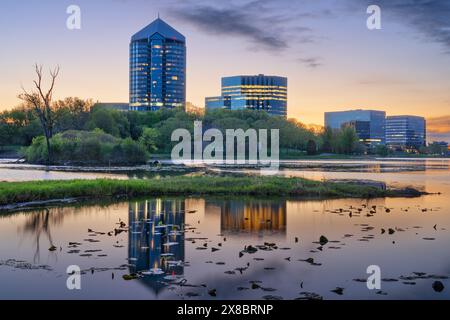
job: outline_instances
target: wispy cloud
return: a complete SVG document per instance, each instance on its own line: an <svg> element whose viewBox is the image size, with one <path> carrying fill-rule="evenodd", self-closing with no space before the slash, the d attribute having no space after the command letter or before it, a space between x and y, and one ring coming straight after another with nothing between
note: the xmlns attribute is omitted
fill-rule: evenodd
<svg viewBox="0 0 450 320"><path fill-rule="evenodd" d="M307 67L315 69L316 68L322 66L322 59L319 57L310 57L308 58L300 58L297 60L301 63L305 64Z"/></svg>
<svg viewBox="0 0 450 320"><path fill-rule="evenodd" d="M407 25L415 30L429 40L442 44L446 53L450 54L450 1L446 0L365 0L365 3L358 0L347 0L357 6L373 4L379 5L382 11L382 15L390 16L394 18L399 22Z"/></svg>
<svg viewBox="0 0 450 320"><path fill-rule="evenodd" d="M237 2L227 1L189 2L185 5L174 6L171 12L176 18L195 27L203 32L228 37L233 37L247 40L254 47L261 49L281 51L289 49L291 45L301 43L305 44L314 42L314 34L311 28L302 24L306 19L316 18L321 15L328 15L328 12L324 12L312 13L299 10L287 10L285 5L277 2L264 0L254 1L241 1Z"/></svg>
<svg viewBox="0 0 450 320"><path fill-rule="evenodd" d="M256 44L269 49L284 49L288 47L287 42L281 37L253 23L248 14L240 10L232 9L223 9L205 6L200 6L192 10L177 10L176 14L178 18L195 26L204 31L209 33L221 35L242 37Z"/></svg>
<svg viewBox="0 0 450 320"><path fill-rule="evenodd" d="M446 116L444 116L432 118L427 119L427 130L430 132L434 133L443 134L450 133L450 115Z"/></svg>

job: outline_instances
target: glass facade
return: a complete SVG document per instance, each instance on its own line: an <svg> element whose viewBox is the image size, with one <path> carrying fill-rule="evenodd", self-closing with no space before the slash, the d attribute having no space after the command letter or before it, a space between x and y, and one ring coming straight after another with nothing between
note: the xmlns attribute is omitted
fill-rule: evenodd
<svg viewBox="0 0 450 320"><path fill-rule="evenodd" d="M220 96L216 97L210 97L206 98L206 102L207 109L211 110L216 109L230 109L231 105L230 102L230 97L227 97Z"/></svg>
<svg viewBox="0 0 450 320"><path fill-rule="evenodd" d="M404 149L418 149L421 147L426 145L426 121L423 117L413 116L391 116L386 118L386 141L387 145L393 148Z"/></svg>
<svg viewBox="0 0 450 320"><path fill-rule="evenodd" d="M374 146L382 144L385 144L385 136L386 114L384 111L367 110L349 110L351 111L333 112L325 112L325 127L329 127L333 129L341 129L344 124L352 122L356 124L359 122L360 129L358 134L365 134L358 137L370 146ZM364 126L363 122L369 122L368 129L366 123ZM367 129L369 132L367 137Z"/></svg>
<svg viewBox="0 0 450 320"><path fill-rule="evenodd" d="M186 52L185 37L175 30L162 20L158 19L134 35L131 40L130 47L130 110L143 111L153 111L165 108L185 107L186 95Z"/></svg>
<svg viewBox="0 0 450 320"><path fill-rule="evenodd" d="M371 144L370 125L370 121L365 121L355 120L357 121L352 121L344 123L341 128L349 127L354 129L360 140L360 142L364 143L365 145L370 146Z"/></svg>
<svg viewBox="0 0 450 320"><path fill-rule="evenodd" d="M269 115L287 117L287 78L274 76L256 75L258 76L240 76L226 77L222 78L222 96L218 97L212 97L206 98L205 103L207 110L222 108L233 110L249 109L266 111Z"/></svg>

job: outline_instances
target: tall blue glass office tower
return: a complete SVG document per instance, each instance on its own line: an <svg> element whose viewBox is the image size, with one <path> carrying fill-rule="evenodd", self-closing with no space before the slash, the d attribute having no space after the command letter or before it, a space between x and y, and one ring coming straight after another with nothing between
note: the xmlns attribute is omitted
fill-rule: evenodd
<svg viewBox="0 0 450 320"><path fill-rule="evenodd" d="M261 74L254 76L240 76L226 77L222 78L222 95L217 97L209 97L205 99L206 110L211 110L221 108L232 110L250 109L255 110L262 110L271 115L278 116L287 117L287 77L267 76Z"/></svg>
<svg viewBox="0 0 450 320"><path fill-rule="evenodd" d="M161 19L159 18L137 33L131 38L130 49L130 110L143 111L154 111L164 108L168 108L185 107L186 95L186 44L185 37Z"/></svg>

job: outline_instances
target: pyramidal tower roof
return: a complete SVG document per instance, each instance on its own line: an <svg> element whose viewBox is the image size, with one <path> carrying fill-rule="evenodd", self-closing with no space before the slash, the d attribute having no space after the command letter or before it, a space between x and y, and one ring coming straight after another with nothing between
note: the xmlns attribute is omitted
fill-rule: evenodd
<svg viewBox="0 0 450 320"><path fill-rule="evenodd" d="M147 39L157 33L166 38L175 40L185 42L185 37L168 24L161 19L160 19L158 15L158 18L150 24L144 28L134 35L132 37L131 41L135 41L140 40Z"/></svg>

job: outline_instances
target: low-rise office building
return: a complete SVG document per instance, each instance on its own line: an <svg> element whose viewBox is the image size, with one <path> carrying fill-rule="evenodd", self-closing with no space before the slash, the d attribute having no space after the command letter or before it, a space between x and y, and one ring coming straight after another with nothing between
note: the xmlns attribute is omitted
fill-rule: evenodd
<svg viewBox="0 0 450 320"><path fill-rule="evenodd" d="M360 140L369 147L373 147L377 145L385 145L385 124L386 114L384 111L370 110L362 110L353 110L333 112L325 112L325 127L338 130L345 126L353 126Z"/></svg>
<svg viewBox="0 0 450 320"><path fill-rule="evenodd" d="M389 116L386 120L386 143L391 148L399 150L419 150L421 147L426 146L426 122L425 118L417 116L404 115L402 116Z"/></svg>
<svg viewBox="0 0 450 320"><path fill-rule="evenodd" d="M206 97L205 102L206 110L222 109L235 110L241 110L246 109L266 111L269 115L287 117L287 85L288 81L286 77L270 76L261 75L252 76L240 76L226 77L222 78L222 95L214 97Z"/></svg>

